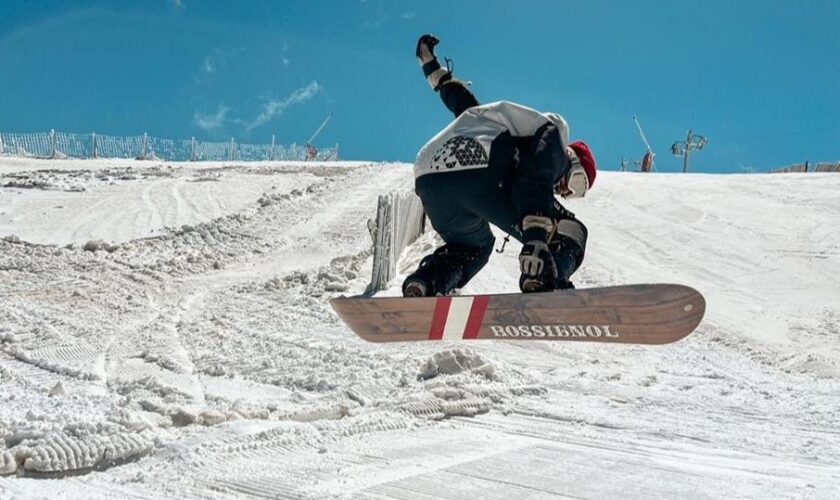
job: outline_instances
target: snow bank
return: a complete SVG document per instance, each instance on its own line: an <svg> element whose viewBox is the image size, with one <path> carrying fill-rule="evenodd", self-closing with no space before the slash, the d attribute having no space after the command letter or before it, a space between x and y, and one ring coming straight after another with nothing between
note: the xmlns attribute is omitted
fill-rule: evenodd
<svg viewBox="0 0 840 500"><path fill-rule="evenodd" d="M22 466L24 473L59 473L71 471L75 472L114 465L142 456L150 452L153 446L152 441L140 435L123 434L84 436L74 436L63 433L54 433L37 439L26 439L19 445L9 451L14 454L14 460Z"/></svg>

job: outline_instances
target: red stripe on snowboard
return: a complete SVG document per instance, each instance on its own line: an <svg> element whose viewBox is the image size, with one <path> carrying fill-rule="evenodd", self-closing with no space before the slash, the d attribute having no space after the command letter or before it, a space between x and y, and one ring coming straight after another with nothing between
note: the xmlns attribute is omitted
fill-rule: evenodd
<svg viewBox="0 0 840 500"><path fill-rule="evenodd" d="M486 296L475 296L473 302L467 323L463 335L463 339L477 339L483 319L490 297Z"/></svg>
<svg viewBox="0 0 840 500"><path fill-rule="evenodd" d="M429 340L442 340L444 330L446 324L452 298L448 296L438 298L437 297L429 336Z"/></svg>

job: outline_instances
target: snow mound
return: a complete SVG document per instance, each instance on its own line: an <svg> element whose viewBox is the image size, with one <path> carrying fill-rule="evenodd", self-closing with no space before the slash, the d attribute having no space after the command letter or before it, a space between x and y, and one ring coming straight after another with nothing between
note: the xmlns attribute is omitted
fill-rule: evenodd
<svg viewBox="0 0 840 500"><path fill-rule="evenodd" d="M17 469L17 462L12 452L8 450L0 450L0 476L15 473Z"/></svg>
<svg viewBox="0 0 840 500"><path fill-rule="evenodd" d="M120 433L105 435L90 435L82 433L53 432L43 436L24 438L20 444L11 448L8 452L14 456L15 468L21 469L24 474L31 473L41 474L46 473L59 474L76 473L94 469L101 470L148 454L154 446L153 441L141 434Z"/></svg>
<svg viewBox="0 0 840 500"><path fill-rule="evenodd" d="M120 247L111 243L106 242L100 239L96 240L91 240L85 243L82 248L84 251L94 252L102 250L112 253L116 251Z"/></svg>
<svg viewBox="0 0 840 500"><path fill-rule="evenodd" d="M0 343L6 342L7 343L12 343L17 341L16 337L9 328L4 326L0 326Z"/></svg>
<svg viewBox="0 0 840 500"><path fill-rule="evenodd" d="M493 380L495 375L495 366L481 357L478 353L468 350L454 349L452 350L436 353L424 363L418 374L418 379L430 379L438 376L442 374L451 375L466 372L478 374L485 377L489 380Z"/></svg>
<svg viewBox="0 0 840 500"><path fill-rule="evenodd" d="M288 274L281 276L277 276L267 281L264 285L265 289L271 291L285 291L303 294L313 297L320 297L326 294L336 294L350 290L352 283L359 278L363 266L371 255L371 249L365 249L357 254L337 257L331 260L329 266L321 266L317 270L309 271L295 270Z"/></svg>

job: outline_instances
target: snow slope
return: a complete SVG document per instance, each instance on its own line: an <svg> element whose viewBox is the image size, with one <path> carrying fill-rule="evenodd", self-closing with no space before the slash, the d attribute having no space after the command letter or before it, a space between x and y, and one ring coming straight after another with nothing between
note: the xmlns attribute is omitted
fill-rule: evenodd
<svg viewBox="0 0 840 500"><path fill-rule="evenodd" d="M69 243L82 244L91 240L103 239L118 243L161 233L164 228L194 224L240 211L253 204L265 191L282 190L301 182L298 178L310 176L306 171L276 177L270 164L248 163L236 168L218 162L146 164L127 160L67 160L48 162L16 159L8 161L14 169L0 173L0 185L13 190L0 199L0 235L13 233L28 242L60 245ZM25 188L41 190L38 196L23 196Z"/></svg>
<svg viewBox="0 0 840 500"><path fill-rule="evenodd" d="M640 175L603 172L589 198L568 205L591 229L587 260L576 279L579 286L665 281L691 284L707 296L707 318L695 334L676 344L656 347L487 342L467 344L371 345L356 339L326 305L330 295L363 291L369 277L371 248L367 226L379 194L412 184L410 167L398 164L158 164L146 162L38 162L0 159L0 214L0 244L0 498L62 497L71 498L225 498L230 497L307 498L652 498L836 498L840 492L840 287L838 175ZM463 292L500 292L516 290L516 245L509 245ZM404 274L437 242L430 233L406 251L400 267ZM116 243L107 251L86 251L79 246L92 238Z"/></svg>

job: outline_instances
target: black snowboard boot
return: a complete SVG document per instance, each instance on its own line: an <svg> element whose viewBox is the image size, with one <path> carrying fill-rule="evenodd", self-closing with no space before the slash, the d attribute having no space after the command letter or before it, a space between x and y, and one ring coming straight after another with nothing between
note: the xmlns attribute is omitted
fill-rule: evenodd
<svg viewBox="0 0 840 500"><path fill-rule="evenodd" d="M452 79L451 72L446 68L441 67L434 53L434 48L440 42L434 35L428 34L424 34L418 40L416 50L416 57L423 70L424 75L430 85L435 91L439 90L441 85L447 81Z"/></svg>
<svg viewBox="0 0 840 500"><path fill-rule="evenodd" d="M403 296L439 296L448 295L457 288L462 288L486 262L489 257L489 252L485 249L464 245L448 244L439 248L432 254L423 258L417 270L406 278L403 284ZM492 251L492 245L488 250Z"/></svg>
<svg viewBox="0 0 840 500"><path fill-rule="evenodd" d="M524 293L531 293L548 292L554 290L554 280L546 273L544 273L537 277L522 275L520 277L520 284L519 282L520 290Z"/></svg>
<svg viewBox="0 0 840 500"><path fill-rule="evenodd" d="M436 252L431 255L424 257L416 271L407 277L403 284L403 296L408 297L447 295L458 286L463 277L463 266L459 259L455 256L444 253Z"/></svg>
<svg viewBox="0 0 840 500"><path fill-rule="evenodd" d="M565 242L552 249L556 266L558 271L558 276L554 284L554 290L575 289L574 285L569 279L572 274L576 271L580 264L582 259L581 252L576 244Z"/></svg>

